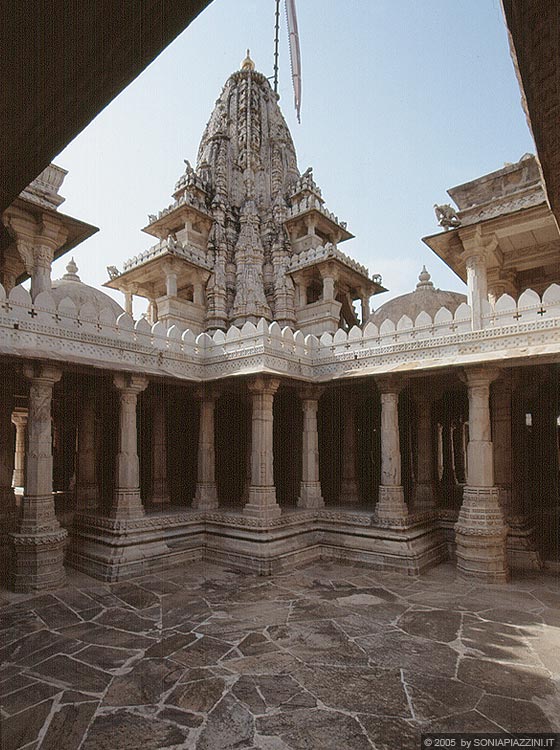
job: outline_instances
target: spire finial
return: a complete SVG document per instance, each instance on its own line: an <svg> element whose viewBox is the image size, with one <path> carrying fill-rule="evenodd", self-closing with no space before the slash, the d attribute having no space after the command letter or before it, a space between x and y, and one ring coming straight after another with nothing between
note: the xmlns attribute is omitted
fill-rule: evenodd
<svg viewBox="0 0 560 750"><path fill-rule="evenodd" d="M255 65L253 61L250 56L250 51L251 50L247 49L247 53L245 59L242 61L241 66L241 70L246 71L254 71L255 69Z"/></svg>
<svg viewBox="0 0 560 750"><path fill-rule="evenodd" d="M425 265L423 265L422 269L418 277L419 281L417 284L416 289L425 289L423 290L429 289L433 290L434 286L431 280L431 276L427 270Z"/></svg>
<svg viewBox="0 0 560 750"><path fill-rule="evenodd" d="M66 273L62 278L67 281L81 281L77 274L78 268L73 257L72 257L66 267Z"/></svg>

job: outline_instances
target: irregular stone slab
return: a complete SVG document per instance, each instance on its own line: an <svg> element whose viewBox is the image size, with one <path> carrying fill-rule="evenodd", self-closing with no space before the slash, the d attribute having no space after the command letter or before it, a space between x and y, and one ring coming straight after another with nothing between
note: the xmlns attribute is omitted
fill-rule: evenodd
<svg viewBox="0 0 560 750"><path fill-rule="evenodd" d="M78 660L104 670L113 670L119 668L132 657L136 655L136 652L132 650L118 649L100 646L89 646L73 656Z"/></svg>
<svg viewBox="0 0 560 750"><path fill-rule="evenodd" d="M409 634L431 639L442 642L450 642L456 640L461 623L461 614L457 612L441 610L426 610L428 611L409 610L400 617L397 621L397 626Z"/></svg>
<svg viewBox="0 0 560 750"><path fill-rule="evenodd" d="M130 706L155 704L159 702L162 695L172 688L184 671L171 662L157 659L146 659L139 662L126 674L115 677L104 699L104 706Z"/></svg>
<svg viewBox="0 0 560 750"><path fill-rule="evenodd" d="M7 631L13 628L22 627L32 622L38 622L37 615L28 608L17 605L0 610L0 631ZM2 637L5 638L5 633L2 632ZM43 629L43 623L39 623Z"/></svg>
<svg viewBox="0 0 560 750"><path fill-rule="evenodd" d="M426 727L425 732L451 732L482 733L486 732L495 733L502 733L502 728L484 716L477 710L472 710L460 714L435 720Z"/></svg>
<svg viewBox="0 0 560 750"><path fill-rule="evenodd" d="M205 600L198 596L194 596L192 592L180 592L167 595L161 597L162 621L162 628L167 629L179 626L187 621L200 622L208 618L213 613Z"/></svg>
<svg viewBox="0 0 560 750"><path fill-rule="evenodd" d="M228 694L224 697L208 715L206 725L202 731L196 746L196 750L237 750L243 748L248 748L253 744L254 730L254 722L253 718L246 708Z"/></svg>
<svg viewBox="0 0 560 750"><path fill-rule="evenodd" d="M172 747L185 742L188 735L188 731L154 717L149 718L128 712L123 711L96 717L87 733L86 738L80 750L131 750Z"/></svg>
<svg viewBox="0 0 560 750"><path fill-rule="evenodd" d="M5 681L0 682L0 699L7 695L28 686L32 685L37 681L24 674L18 674L20 668L16 667L8 667L7 669L14 670ZM3 702L0 700L0 706Z"/></svg>
<svg viewBox="0 0 560 750"><path fill-rule="evenodd" d="M5 647L17 640L19 640L25 636L45 629L45 625L34 613L31 618L19 625L15 625L8 629L3 630L0 634L0 641L4 647Z"/></svg>
<svg viewBox="0 0 560 750"><path fill-rule="evenodd" d="M395 718L387 718L368 715L359 715L359 719L367 734L376 750L416 750L420 749L421 734L425 729L421 730L415 722L408 722L404 720Z"/></svg>
<svg viewBox="0 0 560 750"><path fill-rule="evenodd" d="M61 689L41 682L35 682L15 692L13 692L1 699L1 707L7 714L11 715L35 705L47 699L52 697L57 693L61 692Z"/></svg>
<svg viewBox="0 0 560 750"><path fill-rule="evenodd" d="M89 609L95 606L96 600L79 590L74 588L66 588L56 592L56 597L73 610L78 613Z"/></svg>
<svg viewBox="0 0 560 750"><path fill-rule="evenodd" d="M401 680L400 671L395 669L382 669L374 667L359 667L339 668L318 666L311 668L302 668L295 673L296 679L323 703L329 707L354 712L362 712L411 718L407 697Z"/></svg>
<svg viewBox="0 0 560 750"><path fill-rule="evenodd" d="M172 581L160 579L155 576L139 580L138 583L141 587L157 595L160 595L174 593L180 590L180 586Z"/></svg>
<svg viewBox="0 0 560 750"><path fill-rule="evenodd" d="M309 663L341 665L367 665L367 658L363 651L354 643L330 621L316 621L303 623L293 623L286 626L273 626L268 629L271 640L294 656Z"/></svg>
<svg viewBox="0 0 560 750"><path fill-rule="evenodd" d="M291 673L302 665L301 661L286 653L277 652L268 654L252 656L235 659L229 659L226 661L228 670L240 674L280 674Z"/></svg>
<svg viewBox="0 0 560 750"><path fill-rule="evenodd" d="M469 615L465 615L461 637L469 656L484 656L495 660L538 665L538 659L524 639L521 632L517 628L501 623L484 621Z"/></svg>
<svg viewBox="0 0 560 750"><path fill-rule="evenodd" d="M204 719L203 717L171 707L166 707L158 713L158 718L168 721L170 721L185 727L191 728L195 728L199 726L203 723Z"/></svg>
<svg viewBox="0 0 560 750"><path fill-rule="evenodd" d="M356 640L369 656L372 663L378 666L386 668L403 668L423 674L439 674L450 677L454 676L458 655L452 648L444 644L413 636L397 631L392 631L382 634L357 638Z"/></svg>
<svg viewBox="0 0 560 750"><path fill-rule="evenodd" d="M379 618L375 616L353 613L334 618L332 619L336 624L345 634L351 638L359 636L371 635L395 629L392 623L405 609L396 604L397 610L394 616Z"/></svg>
<svg viewBox="0 0 560 750"><path fill-rule="evenodd" d="M268 653L278 651L278 646L270 641L263 633L257 632L253 632L246 635L238 645L238 650L245 656L247 656Z"/></svg>
<svg viewBox="0 0 560 750"><path fill-rule="evenodd" d="M234 696L240 701L255 715L264 714L267 709L267 705L262 696L258 691L254 676L242 675L233 687L231 691Z"/></svg>
<svg viewBox="0 0 560 750"><path fill-rule="evenodd" d="M144 609L155 605L159 605L159 598L154 593L135 584L126 582L120 582L112 585L111 589L113 594L130 606L136 609Z"/></svg>
<svg viewBox="0 0 560 750"><path fill-rule="evenodd" d="M156 657L163 658L170 655L183 648L195 642L198 638L192 633L184 634L180 633L178 634L174 634L163 638L149 648L145 653L145 657L148 658Z"/></svg>
<svg viewBox="0 0 560 750"><path fill-rule="evenodd" d="M543 633L531 640L531 648L534 650L541 661L556 679L560 677L560 627L547 627L544 628Z"/></svg>
<svg viewBox="0 0 560 750"><path fill-rule="evenodd" d="M41 744L43 750L77 750L80 746L84 734L97 707L98 703L82 703L75 705L64 705L53 716L50 722L46 733Z"/></svg>
<svg viewBox="0 0 560 750"><path fill-rule="evenodd" d="M50 658L34 667L32 673L46 678L55 681L62 686L90 693L100 693L105 690L111 679L109 675L99 670L63 655L59 655Z"/></svg>
<svg viewBox="0 0 560 750"><path fill-rule="evenodd" d="M17 662L36 652L46 648L54 644L63 642L65 638L61 635L55 634L43 628L42 630L34 632L18 639L0 649L0 662Z"/></svg>
<svg viewBox="0 0 560 750"><path fill-rule="evenodd" d="M38 615L48 628L55 630L59 628L80 623L82 621L76 613L60 602L56 602L54 605L37 610Z"/></svg>
<svg viewBox="0 0 560 750"><path fill-rule="evenodd" d="M465 658L460 661L458 672L458 679L465 683L471 684L491 694L507 696L511 698L528 699L535 697L543 698L556 692L556 687L545 670L519 665L512 666L485 660L470 658Z"/></svg>
<svg viewBox="0 0 560 750"><path fill-rule="evenodd" d="M215 664L231 649L231 645L219 640L207 636L203 636L191 645L174 654L172 659L188 667L208 666Z"/></svg>
<svg viewBox="0 0 560 750"><path fill-rule="evenodd" d="M54 642L49 646L43 649L36 651L22 659L17 662L26 666L32 667L54 655L61 654L72 654L80 650L84 646L78 640L62 637L58 641Z"/></svg>
<svg viewBox="0 0 560 750"><path fill-rule="evenodd" d="M64 634L83 642L95 645L104 645L121 648L143 650L148 648L155 643L155 640L136 633L130 633L110 628L104 627L95 623L84 623L81 625L73 626L63 630Z"/></svg>
<svg viewBox="0 0 560 750"><path fill-rule="evenodd" d="M466 685L456 680L430 675L423 675L415 674L405 670L403 678L409 695L412 702L415 718L419 720L431 720L457 713L462 713L468 710L474 709L482 694L481 690L471 685Z"/></svg>
<svg viewBox="0 0 560 750"><path fill-rule="evenodd" d="M1 736L3 748L15 750L36 740L50 712L54 700L48 700L35 706L2 720Z"/></svg>
<svg viewBox="0 0 560 750"><path fill-rule="evenodd" d="M478 711L509 732L545 732L554 730L542 709L530 701L513 699L500 696L485 695L477 707Z"/></svg>
<svg viewBox="0 0 560 750"><path fill-rule="evenodd" d="M224 680L216 677L210 677L193 682L179 684L167 698L165 702L187 711L201 713L208 713L222 697L225 688L225 684Z"/></svg>
<svg viewBox="0 0 560 750"><path fill-rule="evenodd" d="M324 750L371 750L371 745L358 721L354 718L342 713L317 709L301 709L258 718L256 724L258 734L276 736L283 740L291 750L309 750L313 748Z"/></svg>
<svg viewBox="0 0 560 750"><path fill-rule="evenodd" d="M153 620L138 616L137 614L129 610L118 608L109 608L102 612L95 620L96 624L102 625L130 632L139 633L149 633L155 631L155 625Z"/></svg>
<svg viewBox="0 0 560 750"><path fill-rule="evenodd" d="M532 628L537 627L543 623L543 619L540 614L529 613L504 607L481 611L478 616L484 620L499 622L512 625L517 627L521 627L525 636L532 631L526 631L526 627Z"/></svg>

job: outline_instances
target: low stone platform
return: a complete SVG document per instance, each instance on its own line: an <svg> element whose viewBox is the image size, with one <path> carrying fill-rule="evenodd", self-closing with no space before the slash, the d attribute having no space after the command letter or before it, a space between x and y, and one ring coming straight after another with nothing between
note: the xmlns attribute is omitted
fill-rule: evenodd
<svg viewBox="0 0 560 750"><path fill-rule="evenodd" d="M373 513L358 507L331 506L313 510L284 508L277 518L252 518L237 510L198 511L188 508L148 513L140 519L110 519L91 513L75 514L66 559L73 568L104 581L122 581L158 570L201 561L223 565L250 573L271 575L321 560L336 560L415 575L447 559L448 551L445 539L433 512L411 515L402 520L380 522Z"/></svg>
<svg viewBox="0 0 560 750"><path fill-rule="evenodd" d="M418 578L325 561L265 578L197 561L172 571L160 571L121 583L101 583L71 570L67 587L42 596L0 593L0 697L2 750L104 750L163 749L357 750L417 749L422 731L560 731L560 578L529 574L510 584L488 586L459 581L451 565L441 565Z"/></svg>

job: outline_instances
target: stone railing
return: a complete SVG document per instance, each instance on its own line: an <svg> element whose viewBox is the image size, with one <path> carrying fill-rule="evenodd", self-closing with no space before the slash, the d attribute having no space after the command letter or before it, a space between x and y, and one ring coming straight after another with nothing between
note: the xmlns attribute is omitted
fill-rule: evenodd
<svg viewBox="0 0 560 750"><path fill-rule="evenodd" d="M313 195L308 195L288 208L288 218L294 218L311 210L316 210L343 229L347 229L347 223L339 220L339 218L332 212L328 210L317 196Z"/></svg>
<svg viewBox="0 0 560 750"><path fill-rule="evenodd" d="M192 246L188 246L177 240L173 240L168 238L161 241L147 250L125 261L123 265L123 274L133 268L140 266L157 257L167 252L172 253L188 260L197 265L205 268L211 271L211 265L207 259L205 252Z"/></svg>
<svg viewBox="0 0 560 750"><path fill-rule="evenodd" d="M369 278L369 272L367 268L339 250L336 246L331 243L324 245L320 245L294 255L292 259L288 271L294 271L309 266L330 258L337 259L345 265L365 277ZM381 282L381 277L377 274L374 280Z"/></svg>
<svg viewBox="0 0 560 750"><path fill-rule="evenodd" d="M247 321L241 328L233 326L226 331L198 334L173 326L167 329L161 321L151 326L145 319L135 321L124 312L117 319L110 308L97 311L91 303L85 303L79 310L69 297L56 304L50 292L40 293L33 303L28 292L20 285L14 288L7 299L0 285L0 353L18 358L45 359L86 364L101 368L172 376L180 379L194 381L261 372L271 372L310 381L326 381L351 375L356 376L398 370L402 372L427 368L542 356L560 355L560 286L551 285L540 298L532 289L524 292L516 302L504 294L494 307L487 305L481 330L473 330L469 305L461 304L453 315L443 307L433 317L422 311L414 321L404 315L397 321L386 320L379 327L369 322L362 331L359 327L317 337L261 320L255 325Z"/></svg>

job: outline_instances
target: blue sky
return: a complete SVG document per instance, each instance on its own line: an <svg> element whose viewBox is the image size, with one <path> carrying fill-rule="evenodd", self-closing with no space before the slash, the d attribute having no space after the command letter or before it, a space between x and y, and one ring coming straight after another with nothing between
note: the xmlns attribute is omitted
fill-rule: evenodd
<svg viewBox="0 0 560 750"><path fill-rule="evenodd" d="M295 120L283 10L280 57L280 104L294 138L301 172L311 165L328 207L346 222L356 237L340 247L375 273L381 273L390 292L372 300L374 309L392 296L412 290L424 262L439 288L462 289L462 284L421 241L421 237L437 231L432 205L448 201L445 189L488 173L534 149L521 104L499 0L296 0L302 51L302 124ZM238 68L248 46L259 71L272 75L274 0L216 0L54 160L70 172L60 192L67 198L60 210L99 226L101 231L74 251L82 281L98 286L107 280L106 265L122 266L124 260L148 248L154 240L140 231L149 215L170 204L172 190L187 157L195 164L199 141L218 94L229 74ZM65 260L55 263L53 279L63 275Z"/></svg>

